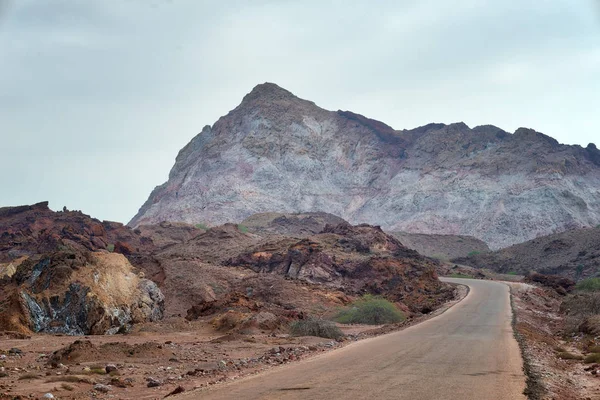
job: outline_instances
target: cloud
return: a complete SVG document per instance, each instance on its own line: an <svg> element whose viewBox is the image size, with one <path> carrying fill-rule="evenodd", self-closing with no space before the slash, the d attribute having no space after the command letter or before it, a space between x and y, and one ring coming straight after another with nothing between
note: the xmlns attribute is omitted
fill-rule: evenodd
<svg viewBox="0 0 600 400"><path fill-rule="evenodd" d="M381 120L399 129L435 122L465 121L470 125L490 123L511 130L527 125L565 142L584 144L594 141L600 121L594 106L600 103L598 82L600 24L595 1L549 0L542 5L534 0L459 0L452 2L426 0L366 2L269 0L213 2L189 0L52 0L0 1L0 114L3 155L0 159L0 185L12 189L0 192L0 205L31 203L50 198L52 206L82 209L100 218L128 221L155 186L165 181L177 153L205 124L211 124L234 107L255 84L270 80L328 109L348 109Z"/></svg>

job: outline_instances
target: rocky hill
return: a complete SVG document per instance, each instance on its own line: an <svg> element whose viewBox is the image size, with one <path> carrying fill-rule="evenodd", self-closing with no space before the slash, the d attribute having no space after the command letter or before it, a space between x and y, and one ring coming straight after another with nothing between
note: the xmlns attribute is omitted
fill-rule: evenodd
<svg viewBox="0 0 600 400"><path fill-rule="evenodd" d="M104 334L127 330L135 323L157 321L164 317L186 317L191 320L201 317L219 315L234 311L244 332L263 325L272 330L302 316L336 310L364 293L381 295L395 302L409 315L427 313L454 296L453 288L439 281L436 274L437 261L423 257L377 227L367 225L353 226L335 216L321 213L285 215L258 215L246 221L249 226L231 224L205 229L179 223L163 223L156 225L142 225L134 229L115 222L100 221L77 211L53 212L45 202L30 206L0 208L0 331L38 332L76 334Z"/></svg>
<svg viewBox="0 0 600 400"><path fill-rule="evenodd" d="M544 235L580 227L596 226L600 220L600 152L593 143L586 147L562 145L555 140L531 129L520 128L512 134L490 125L470 128L463 123L431 124L410 130L395 130L383 123L349 112L325 110L273 84L260 84L247 95L239 106L211 126L207 126L179 152L167 182L156 188L131 222L131 226L172 221L213 225L240 221L255 213L273 212L288 213L320 211L338 215L352 223L370 223L380 225L385 229L421 233L473 235L496 249Z"/></svg>
<svg viewBox="0 0 600 400"><path fill-rule="evenodd" d="M164 310L164 297L157 285L134 268L123 254L148 250L153 244L122 224L111 222L101 222L77 211L54 212L48 208L48 202L30 206L0 208L0 331L35 332L77 334L103 334L126 330L134 323L156 321L162 318Z"/></svg>
<svg viewBox="0 0 600 400"><path fill-rule="evenodd" d="M455 262L481 268L487 268L502 273L509 273L514 272L521 275L526 275L532 271L552 275L560 275L571 279L578 280L589 277L600 277L600 227L569 230L565 232L541 237L493 252L473 255L468 257L455 259Z"/></svg>
<svg viewBox="0 0 600 400"><path fill-rule="evenodd" d="M276 234L257 235L246 231L242 225L227 224L212 228L190 240L161 250L149 257L135 261L159 286L167 298L165 314L169 316L186 315L193 317L210 314L241 305L244 311L265 311L279 316L288 314L288 310L305 311L313 308L317 304L341 306L354 297L365 293L378 294L396 302L409 313L427 312L452 297L452 290L438 280L436 272L437 263L403 246L400 242L377 227L365 225L353 227L343 220L339 225L326 225L321 232L300 238Z"/></svg>
<svg viewBox="0 0 600 400"><path fill-rule="evenodd" d="M485 253L491 250L486 243L478 239L471 236L457 235L447 235L425 234L402 232L389 232L407 247L416 251L425 256L441 260L448 260L461 257L465 257L471 254L478 253Z"/></svg>
<svg viewBox="0 0 600 400"><path fill-rule="evenodd" d="M341 218L334 215L322 212L294 213L279 213L271 212L269 213L261 213L252 215L244 220L240 225L247 228L251 232L264 235L275 234L303 237L313 235L319 233L324 229L326 225L336 225L347 222Z"/></svg>

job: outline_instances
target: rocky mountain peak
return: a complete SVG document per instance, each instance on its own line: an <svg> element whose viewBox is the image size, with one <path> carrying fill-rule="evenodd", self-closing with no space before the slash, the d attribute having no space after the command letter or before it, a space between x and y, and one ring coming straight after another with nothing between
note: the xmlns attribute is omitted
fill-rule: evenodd
<svg viewBox="0 0 600 400"><path fill-rule="evenodd" d="M315 105L313 103L299 98L289 91L273 83L267 82L254 87L251 92L245 95L240 105L237 109L247 110L249 108L253 108L260 107L264 108L281 106L288 107L293 104L307 103Z"/></svg>
<svg viewBox="0 0 600 400"><path fill-rule="evenodd" d="M284 97L297 98L294 94L287 90L274 83L266 82L265 83L256 85L244 98L243 101L249 100L257 98L263 98Z"/></svg>
<svg viewBox="0 0 600 400"><path fill-rule="evenodd" d="M554 146L558 146L559 142L555 139L542 133L538 132L533 129L521 127L515 131L514 136L516 139L528 142L536 142L545 143Z"/></svg>

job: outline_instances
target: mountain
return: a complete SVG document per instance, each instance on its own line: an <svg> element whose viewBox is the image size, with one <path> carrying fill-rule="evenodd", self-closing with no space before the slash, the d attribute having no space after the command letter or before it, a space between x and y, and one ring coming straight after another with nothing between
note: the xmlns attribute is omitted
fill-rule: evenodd
<svg viewBox="0 0 600 400"><path fill-rule="evenodd" d="M550 275L558 275L578 280L590 277L600 277L600 227L576 229L556 234L541 237L493 252L478 254L473 254L464 258L458 258L453 261L475 267L486 268L502 273L514 272L521 275L526 275L533 271Z"/></svg>
<svg viewBox="0 0 600 400"><path fill-rule="evenodd" d="M154 224L164 221L214 225L230 222L238 222L255 213L274 212L283 213L326 212L339 216L352 223L368 223L380 225L387 230L434 234L471 235L488 243L491 248L496 249L544 235L574 228L594 226L600 223L600 152L593 143L586 147L562 145L552 138L531 129L520 128L512 134L490 125L469 128L465 123L431 124L410 130L396 130L381 122L347 111L327 111L271 83L265 83L254 88L235 109L211 126L207 126L179 152L167 182L155 188L129 225Z"/></svg>

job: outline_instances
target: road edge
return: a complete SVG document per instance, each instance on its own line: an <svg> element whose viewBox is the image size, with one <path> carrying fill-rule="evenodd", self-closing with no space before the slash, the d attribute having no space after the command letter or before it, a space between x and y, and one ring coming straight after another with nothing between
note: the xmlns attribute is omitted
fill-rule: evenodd
<svg viewBox="0 0 600 400"><path fill-rule="evenodd" d="M514 293L511 285L506 285L509 287L510 303L512 314L512 319L511 323L513 331L513 334L518 344L523 362L523 370L526 380L526 386L523 393L529 400L541 400L545 390L541 382L539 374L534 369L532 361L526 351L526 342L524 337L520 333L517 328L517 312L514 300Z"/></svg>
<svg viewBox="0 0 600 400"><path fill-rule="evenodd" d="M387 335L399 332L440 316L468 297L471 291L470 286L460 283L443 282L456 286L457 291L459 286L465 288L464 292L458 292L458 296L453 299L448 301L430 313L414 319L405 321L399 325L387 325L391 329L383 331L379 331L380 328L365 332L360 336L353 340L345 341L339 345L323 352L314 353L304 358L297 360L296 362L306 361L320 357L326 354L343 348L349 345ZM228 385L269 373L278 368L284 368L294 364L282 364L252 372L246 375L239 376L233 380L216 381L211 384L195 387L181 394L184 396L194 393L200 393L209 391L218 386ZM182 398L178 395L174 395L172 399Z"/></svg>

